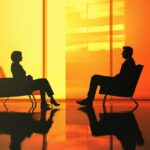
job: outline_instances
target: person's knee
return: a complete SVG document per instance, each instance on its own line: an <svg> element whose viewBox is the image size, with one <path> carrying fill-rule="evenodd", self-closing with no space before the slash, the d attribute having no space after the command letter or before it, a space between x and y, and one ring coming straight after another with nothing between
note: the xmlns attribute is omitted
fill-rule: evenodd
<svg viewBox="0 0 150 150"><path fill-rule="evenodd" d="M47 85L47 79L43 78L39 78L41 79L38 79L38 85L42 86L40 87L43 88Z"/></svg>

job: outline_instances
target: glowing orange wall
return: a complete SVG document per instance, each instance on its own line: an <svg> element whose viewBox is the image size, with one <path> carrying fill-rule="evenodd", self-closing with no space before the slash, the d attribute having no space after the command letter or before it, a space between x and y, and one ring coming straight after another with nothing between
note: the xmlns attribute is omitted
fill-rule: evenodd
<svg viewBox="0 0 150 150"><path fill-rule="evenodd" d="M94 0L90 1L78 0L74 2L70 0L67 1L71 2L67 4L66 15L67 20L66 24L67 28L67 34L66 39L67 43L66 60L66 97L68 98L81 99L86 97L89 86L90 80L92 75L97 74L105 75L109 76L115 74L119 71L122 61L121 50L124 43L124 0L112 0L114 1L107 0L103 1ZM97 92L96 98L100 98L101 94L100 96Z"/></svg>
<svg viewBox="0 0 150 150"><path fill-rule="evenodd" d="M22 64L27 72L27 74L31 74L36 78L42 76L42 1L40 0L0 0L0 21L1 19L0 28L0 59L1 61L0 66L2 66L5 72L7 77L11 77L12 75L10 70L10 66L12 62L10 58L12 51L17 50L22 51L23 56L23 60ZM31 60L34 59L34 61Z"/></svg>
<svg viewBox="0 0 150 150"><path fill-rule="evenodd" d="M150 1L128 0L124 0L124 11L121 12L125 13L121 16L119 13L119 9L116 8L117 2L122 2L117 0L113 0L113 11L112 24L114 25L118 22L124 23L124 27L122 31L115 32L113 27L112 48L112 74L114 75L119 72L121 65L123 61L121 54L122 50L122 46L127 45L131 45L134 49L134 54L133 56L137 64L144 64L144 69L142 73L135 92L134 95L135 98L147 99L150 98L149 89L150 82L149 78L150 68L149 56L150 42L149 43L150 35L150 24L149 11ZM79 98L81 99L86 96L91 76L94 74L110 75L110 57L109 52L110 54L110 49L104 49L104 52L100 47L98 51L92 51L88 50L88 45L90 41L87 42L87 47L83 48L77 48L74 50L72 46L72 51L68 51L67 54L67 67L66 65L67 70L66 74L67 78L66 77L67 86L66 84L67 92L67 97ZM125 43L116 48L116 41L121 39L116 39L115 40L115 36L121 36L122 41L123 39ZM74 42L78 43L82 35L81 33L79 37L74 38ZM78 26L80 22L75 20L78 15L72 17L74 21L74 25L77 23ZM83 43L88 39L88 33L85 37L81 38ZM105 1L106 5L110 1ZM93 36L95 37L99 34L97 33ZM86 26L86 22L84 22L84 26ZM101 44L97 46L101 47ZM108 55L104 55L105 52ZM99 41L97 44L101 43ZM120 16L117 18L116 16ZM96 12L99 13L101 12ZM109 24L109 19L108 22ZM91 49L94 50L96 49Z"/></svg>
<svg viewBox="0 0 150 150"><path fill-rule="evenodd" d="M109 18L99 21L99 19L94 19L98 14L101 18L107 14L109 17L109 0L105 1L104 8L101 4L97 6L93 4L88 6L83 4L89 2L86 0L78 0L74 1L70 0L66 0L66 5L74 2L79 4L76 8L77 14L71 16L73 26L78 26L83 23L79 31L83 33L73 37L73 44L77 44L70 49L76 51L67 51L65 56L65 16L65 6L61 4L60 7L64 6L62 10L59 8L59 13L57 10L58 8L57 3L52 0L47 0L47 46L46 59L45 61L47 78L49 79L56 94L56 97L61 98L65 98L65 90L67 90L68 97L79 98L85 97L89 85L90 77L94 74L110 75L109 28L107 30L107 25L109 25ZM42 53L42 0L1 0L0 3L1 12L0 37L1 41L0 46L0 56L1 62L0 66L4 66L3 67L7 76L11 76L10 67L11 62L10 57L11 52L16 49L22 51L24 58L22 64L28 73L33 75L36 78L41 77L43 68ZM130 0L118 1L120 0L113 0L113 14L119 14L124 12L117 8L117 6L126 4L124 8L125 12L124 18L112 18L113 24L116 22L120 22L120 19L124 19L124 26L121 34L117 30L116 41L121 37L123 40L125 34L125 44L130 45L135 49L134 56L136 62L144 65L144 69L134 96L137 98L149 98L150 96L148 89L150 84L149 78L150 69L149 64L149 53L150 45L149 41L150 31L150 26L149 11L150 1ZM116 44L113 38L113 74L117 73L123 60L121 56L121 48L123 41L121 41L119 47L115 47ZM83 9L80 14L82 18L81 22L77 19L79 15L78 11L83 7ZM66 39L71 39L66 45L70 42L72 42L72 38L67 35ZM106 26L105 28L99 28L99 26L103 26L104 22ZM74 10L75 8L69 6L69 10ZM88 16L86 19L87 11L89 9ZM34 61L30 61L30 66L28 61L34 59ZM90 2L98 1L96 0L91 0ZM57 9L52 9L54 5ZM86 44L83 48L81 44ZM85 26L89 27L86 31ZM80 41L81 47L78 47ZM92 10L96 8L95 12ZM104 9L103 13L100 12ZM115 3L119 1L119 4ZM86 21L88 17L89 21ZM65 88L65 82L67 83Z"/></svg>
<svg viewBox="0 0 150 150"><path fill-rule="evenodd" d="M150 94L149 90L150 84L149 76L150 72L150 29L150 19L149 15L150 7L150 1L148 0L126 0L125 11L125 43L134 47L134 57L136 61L137 64L142 64L144 65L144 69L135 93L135 97L140 98L150 98Z"/></svg>
<svg viewBox="0 0 150 150"><path fill-rule="evenodd" d="M11 73L10 68L12 62L10 58L12 51L17 50L22 51L23 59L21 63L26 71L27 75L30 74L34 77L34 79L43 77L47 77L50 82L55 93L55 98L65 98L65 4L63 0L4 0L0 0L0 17L1 21L0 26L0 58L1 62L0 65L3 69L5 71L6 77L12 77Z"/></svg>

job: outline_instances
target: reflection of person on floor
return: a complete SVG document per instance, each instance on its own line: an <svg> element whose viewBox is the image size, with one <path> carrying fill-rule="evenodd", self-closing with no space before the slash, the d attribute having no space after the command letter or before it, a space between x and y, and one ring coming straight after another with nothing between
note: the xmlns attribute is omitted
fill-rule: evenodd
<svg viewBox="0 0 150 150"><path fill-rule="evenodd" d="M34 133L43 134L43 135L47 134L52 126L53 122L53 120L54 114L60 109L53 109L51 112L50 116L47 121L46 119L46 108L45 110L41 110L41 117L40 121L36 121L32 119L30 122L26 122L26 124L24 124L21 128L21 126L17 128L20 128L20 130L17 129L17 132L14 132L11 136L11 141L12 141L10 145L11 150L21 150L21 142L27 137L32 137L30 136ZM27 118L23 118L26 120L27 119L28 121L28 116ZM42 143L45 144L46 144L46 140L45 142ZM43 147L46 147L46 145L43 145Z"/></svg>
<svg viewBox="0 0 150 150"><path fill-rule="evenodd" d="M13 75L13 78L19 83L25 83L29 86L32 91L36 90L40 90L40 92L42 103L41 101L42 106L49 106L46 101L45 96L46 93L51 99L50 103L56 106L58 106L61 104L58 104L55 100L53 96L54 93L47 79L42 78L33 80L33 77L30 75L27 76L25 71L20 63L22 60L22 53L19 51L13 51L11 55L11 58L13 62L11 66L11 71Z"/></svg>
<svg viewBox="0 0 150 150"><path fill-rule="evenodd" d="M122 55L125 60L121 67L120 72L120 73L113 77L107 76L97 75L93 75L91 79L88 93L87 98L81 101L77 101L78 104L88 106L92 106L92 103L94 99L97 87L98 86L105 86L117 84L125 85L132 77L132 75L135 69L135 63L133 57L132 59L133 50L132 48L128 46L124 46L123 49Z"/></svg>
<svg viewBox="0 0 150 150"><path fill-rule="evenodd" d="M89 118L90 128L93 136L97 136L112 135L116 136L121 143L124 150L135 150L137 144L138 145L142 145L144 144L144 140L141 132L139 128L135 117L133 113L134 112L120 113L101 113L100 116L100 121L97 121L96 115L94 111L94 109L85 107L81 109L80 110L87 114L88 120Z"/></svg>
<svg viewBox="0 0 150 150"><path fill-rule="evenodd" d="M59 109L52 109L49 117L46 121L46 113L47 109L42 109L41 112L41 116L40 120L36 120L33 118L34 112L33 114L27 113L0 113L0 133L9 134L11 139L10 145L10 149L13 150L21 150L21 144L26 137L31 137L31 136L33 133L44 134L42 135L47 134L52 126L53 122L53 119L55 114ZM43 142L43 144L46 144L46 142ZM47 145L43 145L44 148Z"/></svg>

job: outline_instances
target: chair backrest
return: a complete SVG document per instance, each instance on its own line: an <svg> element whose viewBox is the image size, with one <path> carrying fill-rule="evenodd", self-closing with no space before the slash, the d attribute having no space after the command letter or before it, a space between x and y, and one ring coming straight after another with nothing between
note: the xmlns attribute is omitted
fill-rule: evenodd
<svg viewBox="0 0 150 150"><path fill-rule="evenodd" d="M131 83L131 88L132 86L131 91L131 95L133 95L137 85L139 79L144 66L139 64L140 65L136 65L134 77Z"/></svg>

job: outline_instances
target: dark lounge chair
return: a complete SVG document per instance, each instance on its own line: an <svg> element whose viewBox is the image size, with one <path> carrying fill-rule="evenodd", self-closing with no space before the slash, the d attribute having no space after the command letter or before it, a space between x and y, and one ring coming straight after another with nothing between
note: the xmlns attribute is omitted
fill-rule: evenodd
<svg viewBox="0 0 150 150"><path fill-rule="evenodd" d="M142 73L143 65L136 65L135 71L133 75L133 76L130 81L125 84L127 85L115 84L109 86L109 84L107 87L101 86L101 88L99 92L101 94L105 94L103 101L103 107L105 104L107 95L115 96L126 97L130 97L136 104L137 106L138 104L134 98L133 97L134 92L136 88L136 86L140 77L141 71Z"/></svg>
<svg viewBox="0 0 150 150"><path fill-rule="evenodd" d="M35 102L36 104L35 98L33 94L33 92L29 87L28 85L24 83L24 84L18 82L13 78L6 78L6 76L1 66L0 68L0 97L6 97L6 99L4 103L6 103L6 101L7 101L9 97L13 97L22 96L28 95L32 103L33 103L32 99L32 97Z"/></svg>

